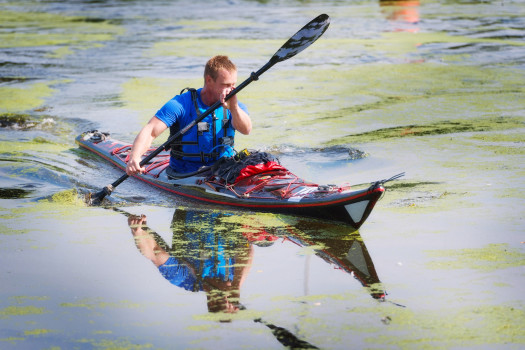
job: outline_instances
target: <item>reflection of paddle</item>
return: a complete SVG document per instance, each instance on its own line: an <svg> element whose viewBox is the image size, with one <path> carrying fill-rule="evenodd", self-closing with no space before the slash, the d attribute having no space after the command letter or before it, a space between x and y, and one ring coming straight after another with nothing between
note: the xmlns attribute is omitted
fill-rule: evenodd
<svg viewBox="0 0 525 350"><path fill-rule="evenodd" d="M242 83L227 95L225 99L227 101L253 81L258 80L259 76L261 75L274 65L279 62L289 59L305 49L318 39L326 30L329 26L330 20L328 15L321 14L306 25L286 42L272 57L265 65L256 72L252 72L249 78ZM221 101L217 101L202 114L185 127L173 135L163 144L144 158L140 163L141 167L146 164L161 152L169 147L172 142L179 137L184 134L222 105ZM125 174L112 183L106 186L99 192L94 194L90 194L89 203L93 205L98 205L106 196L111 194L115 188L130 176Z"/></svg>
<svg viewBox="0 0 525 350"><path fill-rule="evenodd" d="M262 323L272 330L272 332L279 342L285 346L291 349L319 349L319 348L305 341L299 339L293 334L289 331L285 329L266 322L259 318L253 321L257 322Z"/></svg>

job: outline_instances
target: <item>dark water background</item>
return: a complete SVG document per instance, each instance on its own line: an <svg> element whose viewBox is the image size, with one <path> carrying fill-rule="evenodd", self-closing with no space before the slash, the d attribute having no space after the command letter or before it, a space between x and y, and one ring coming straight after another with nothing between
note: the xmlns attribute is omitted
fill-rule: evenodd
<svg viewBox="0 0 525 350"><path fill-rule="evenodd" d="M87 349L196 348L215 349L305 347L312 345L322 349L407 348L522 348L525 342L524 277L524 158L525 4L521 1L416 0L412 1L90 1L0 1L0 265L0 349ZM387 192L359 233L343 226L275 215L208 210L130 180L119 186L113 198L120 210L86 207L77 192L97 191L122 173L76 147L73 140L81 132L92 129L111 132L113 137L130 141L162 104L186 86L200 87L203 65L212 54L227 53L239 67L239 82L266 63L276 50L303 25L322 12L331 16L331 26L321 39L301 54L272 68L238 96L249 107L255 127L251 135L237 137L236 146L273 151L295 174L318 183L367 183L405 171L406 177L389 185ZM148 242L160 244L162 249L195 268L197 259L225 258L236 270L233 287L217 278L195 293L170 284L149 260ZM128 214L147 216L145 231L138 234ZM226 298L241 311L232 315L214 311ZM385 302L377 298L386 291Z"/></svg>

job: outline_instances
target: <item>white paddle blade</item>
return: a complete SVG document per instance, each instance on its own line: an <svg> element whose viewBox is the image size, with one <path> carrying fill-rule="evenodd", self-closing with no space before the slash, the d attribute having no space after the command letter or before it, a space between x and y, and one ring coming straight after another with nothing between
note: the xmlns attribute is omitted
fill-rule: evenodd
<svg viewBox="0 0 525 350"><path fill-rule="evenodd" d="M272 58L275 62L281 62L294 56L305 49L318 39L326 30L330 24L330 20L329 16L325 14L321 14L306 25L285 43L275 54Z"/></svg>

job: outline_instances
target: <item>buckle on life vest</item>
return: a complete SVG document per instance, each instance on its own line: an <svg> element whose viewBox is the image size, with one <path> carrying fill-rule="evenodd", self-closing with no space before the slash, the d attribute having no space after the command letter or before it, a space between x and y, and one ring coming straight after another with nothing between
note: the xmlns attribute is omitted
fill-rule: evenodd
<svg viewBox="0 0 525 350"><path fill-rule="evenodd" d="M198 128L198 135L202 135L204 132L208 132L209 130L209 124L206 122L200 122L197 124Z"/></svg>
<svg viewBox="0 0 525 350"><path fill-rule="evenodd" d="M230 136L226 136L219 139L219 144L224 145L232 146L233 148L234 142L234 138Z"/></svg>

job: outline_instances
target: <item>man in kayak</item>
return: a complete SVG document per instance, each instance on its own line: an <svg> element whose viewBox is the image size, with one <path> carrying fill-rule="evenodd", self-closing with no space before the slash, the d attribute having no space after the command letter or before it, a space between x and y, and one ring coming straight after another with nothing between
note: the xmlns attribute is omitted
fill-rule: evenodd
<svg viewBox="0 0 525 350"><path fill-rule="evenodd" d="M187 173L196 171L203 166L213 165L219 158L234 156L233 149L235 130L246 135L250 133L252 125L246 106L239 102L235 94L226 102L225 97L234 89L237 82L237 69L233 62L226 56L214 56L206 64L204 72L204 84L202 88L183 91L165 104L140 131L133 143L126 169L127 175L132 175L145 172L145 168L140 166L141 156L151 147L152 141L169 127L171 136L177 133L203 113L217 101L221 101L222 105L200 122L178 138L171 144L170 165L167 169L168 174Z"/></svg>

